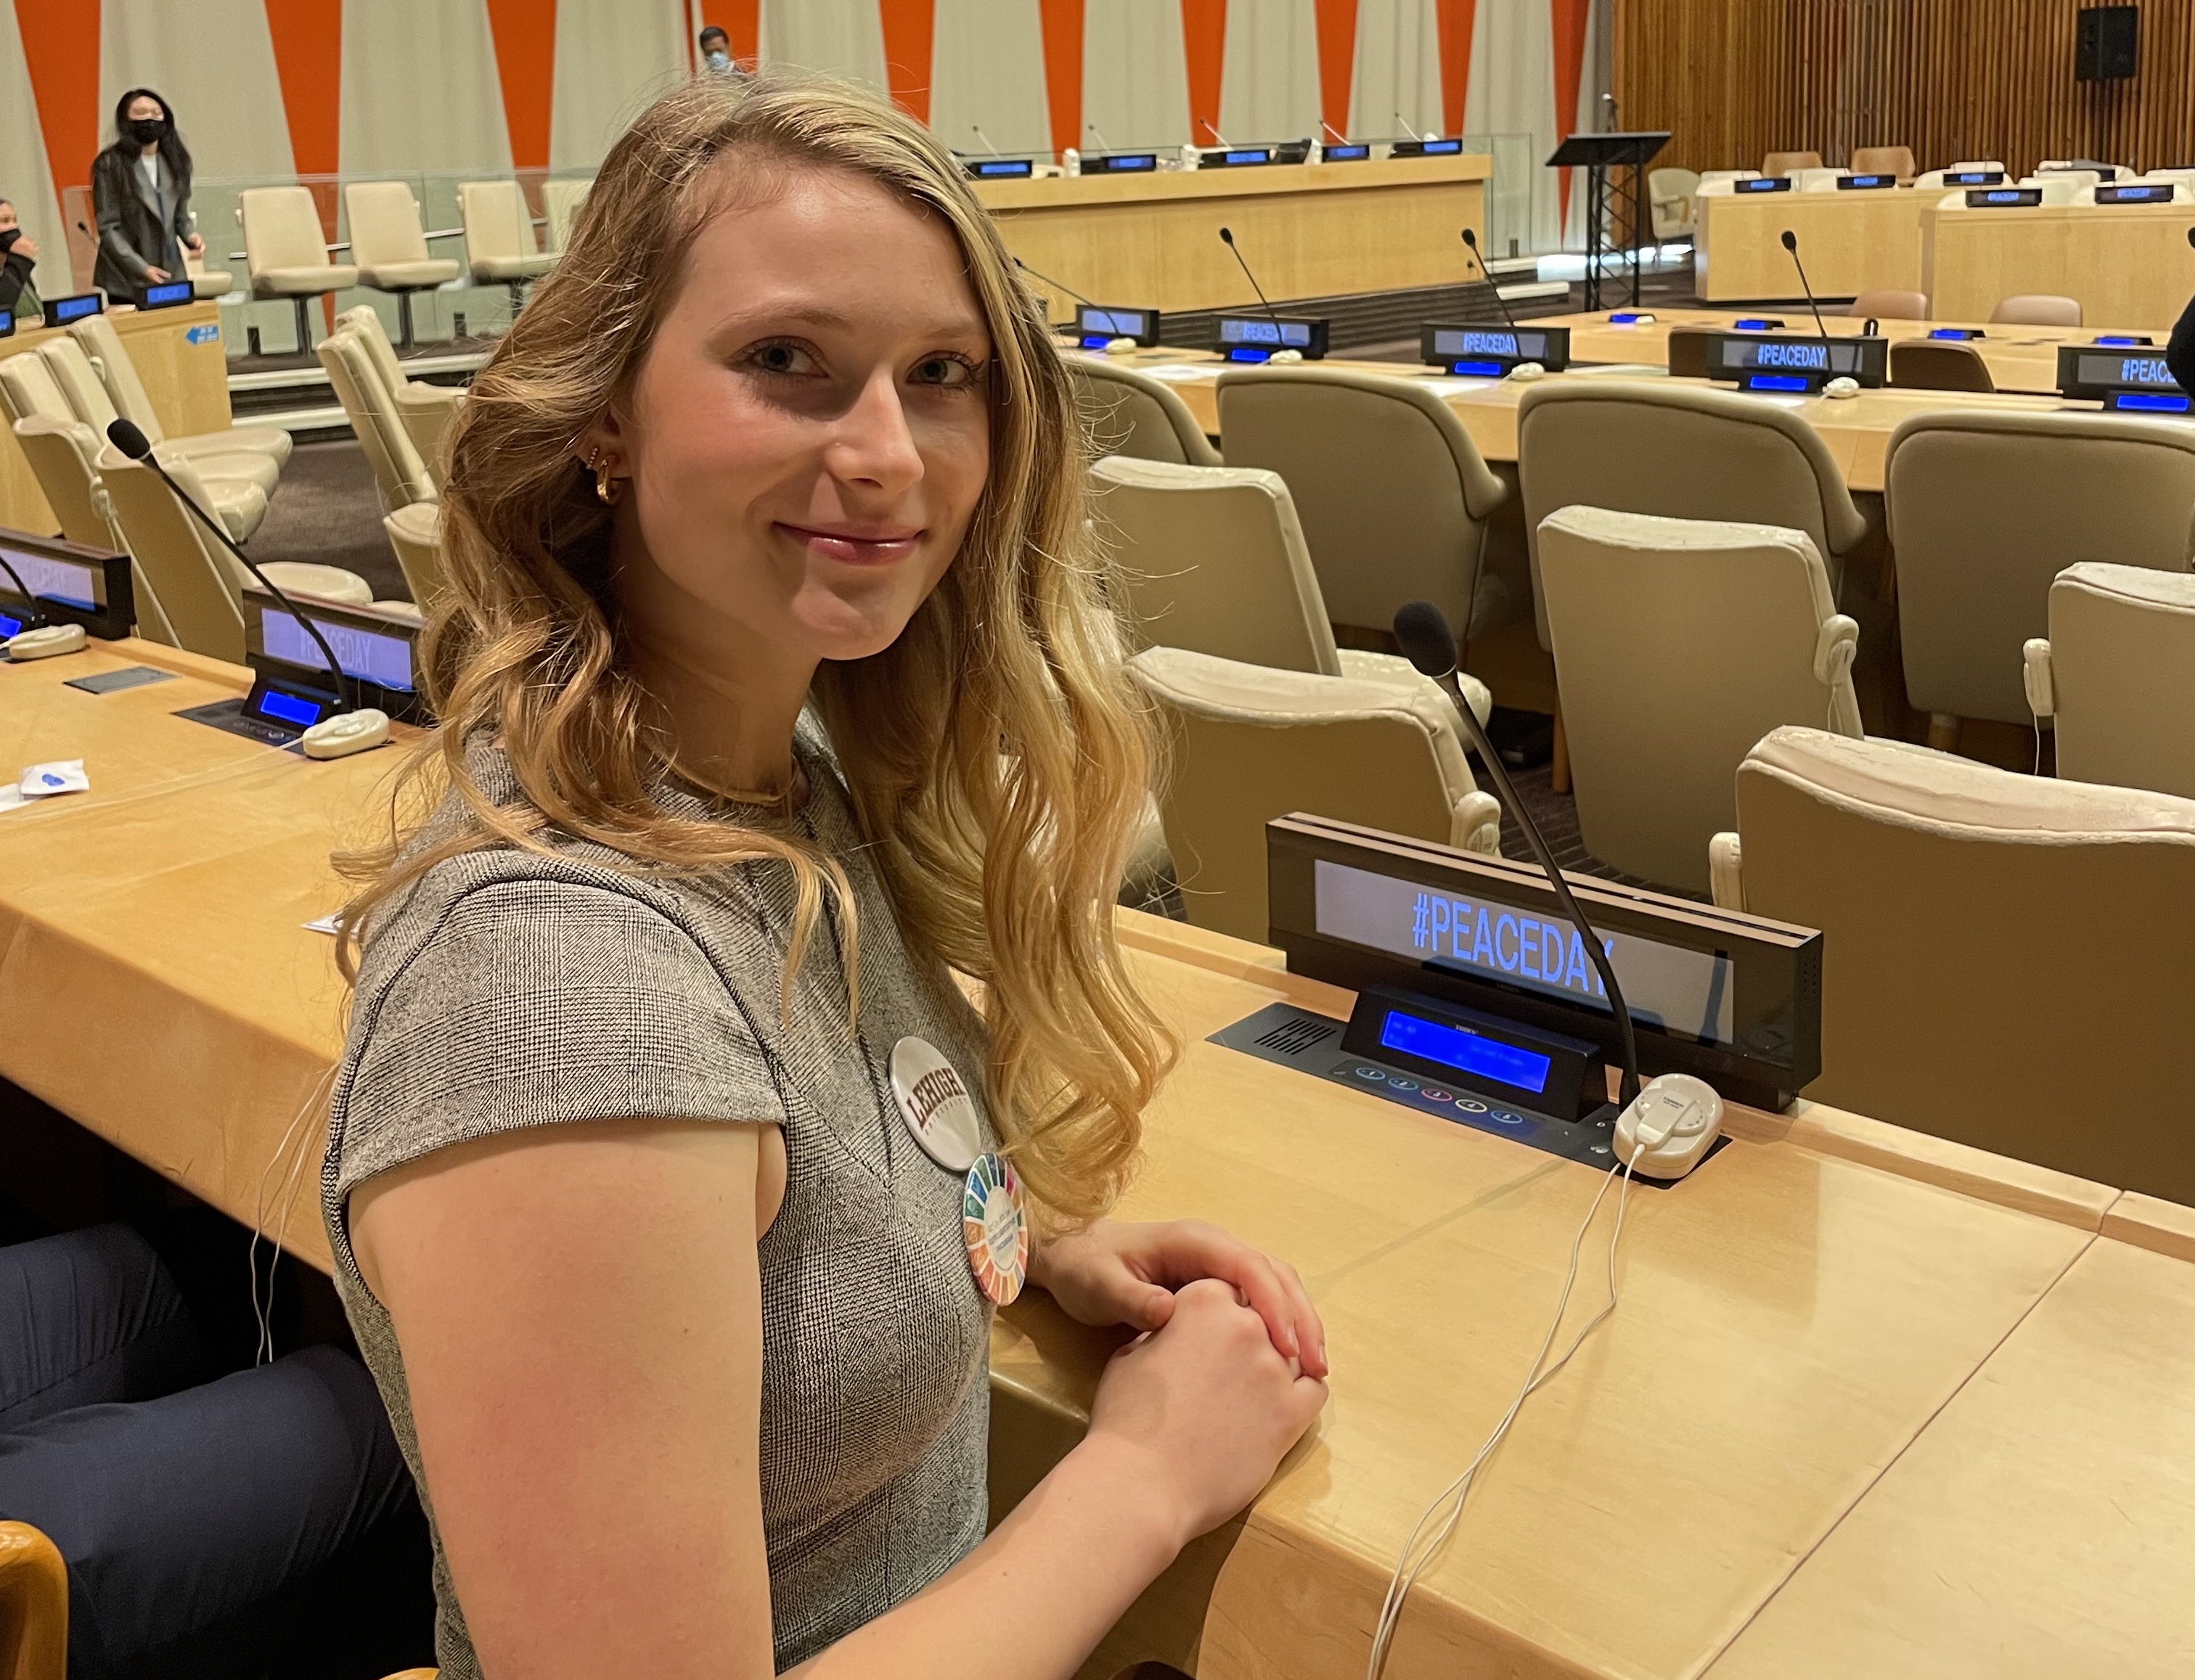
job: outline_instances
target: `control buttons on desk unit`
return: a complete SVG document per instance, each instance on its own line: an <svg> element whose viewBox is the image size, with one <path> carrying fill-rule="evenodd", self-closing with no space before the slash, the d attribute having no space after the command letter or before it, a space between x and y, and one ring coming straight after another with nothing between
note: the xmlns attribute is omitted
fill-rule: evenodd
<svg viewBox="0 0 2195 1680"><path fill-rule="evenodd" d="M1415 1080L1400 1076L1391 1076L1387 1082L1391 1089L1407 1093L1417 1091L1420 1087Z"/></svg>
<svg viewBox="0 0 2195 1680"><path fill-rule="evenodd" d="M1381 1069L1360 1064L1352 1070L1357 1078L1370 1082L1384 1082L1387 1077Z"/></svg>
<svg viewBox="0 0 2195 1680"><path fill-rule="evenodd" d="M1489 1112L1489 1105L1474 1098L1467 1097L1460 1097L1455 1100L1456 1106L1464 1112L1481 1115Z"/></svg>
<svg viewBox="0 0 2195 1680"><path fill-rule="evenodd" d="M1496 1109L1489 1112L1489 1118L1498 1124L1507 1126L1518 1126L1524 1124L1524 1117L1512 1111Z"/></svg>
<svg viewBox="0 0 2195 1680"><path fill-rule="evenodd" d="M1453 1093L1436 1087L1424 1087L1420 1093L1427 1100L1438 1103L1449 1103L1455 1100Z"/></svg>

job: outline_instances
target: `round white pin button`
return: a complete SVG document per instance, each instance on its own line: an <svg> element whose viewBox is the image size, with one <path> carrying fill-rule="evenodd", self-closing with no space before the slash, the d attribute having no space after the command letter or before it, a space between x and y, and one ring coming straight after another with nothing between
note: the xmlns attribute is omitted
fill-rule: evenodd
<svg viewBox="0 0 2195 1680"><path fill-rule="evenodd" d="M939 1167L956 1174L966 1174L984 1150L980 1119L967 1087L950 1062L933 1045L917 1037L905 1037L894 1045L890 1060L890 1076L894 1098L908 1131L923 1150Z"/></svg>

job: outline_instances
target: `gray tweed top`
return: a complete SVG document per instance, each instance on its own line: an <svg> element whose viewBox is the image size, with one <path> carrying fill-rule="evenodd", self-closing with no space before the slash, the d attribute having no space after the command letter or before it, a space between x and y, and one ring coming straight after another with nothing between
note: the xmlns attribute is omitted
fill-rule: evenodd
<svg viewBox="0 0 2195 1680"><path fill-rule="evenodd" d="M777 863L737 866L699 881L638 877L611 867L613 854L573 840L548 860L507 849L473 852L436 866L372 930L333 1095L322 1198L343 1300L429 1511L400 1349L389 1315L360 1276L346 1239L346 1198L366 1178L445 1147L515 1129L632 1116L780 1125L789 1167L782 1209L759 1245L763 1338L760 1463L777 1666L791 1667L918 1591L975 1546L985 1529L989 1304L974 1282L962 1243L960 1178L936 1166L907 1133L889 1092L888 1057L901 1036L925 1038L955 1063L981 1109L984 1030L942 965L907 949L825 748L806 738L798 747L814 793L798 822L844 865L856 892L861 975L859 1023L849 1023L842 930L832 918L809 945L788 1026L778 1001L794 900L791 872ZM438 1656L444 1680L475 1680L479 1671L438 1533L435 1556ZM481 748L474 767L498 801L519 797L500 753Z"/></svg>

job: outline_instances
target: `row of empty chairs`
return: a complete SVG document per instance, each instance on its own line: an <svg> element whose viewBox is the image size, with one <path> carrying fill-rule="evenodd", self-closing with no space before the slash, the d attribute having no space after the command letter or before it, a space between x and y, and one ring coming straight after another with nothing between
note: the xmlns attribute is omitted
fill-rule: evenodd
<svg viewBox="0 0 2195 1680"><path fill-rule="evenodd" d="M313 192L302 186L247 189L238 205L251 294L257 299L288 299L295 308L298 348L310 346L309 300L361 285L397 296L403 347L412 345L412 296L457 280L460 263L431 255L419 204L405 181L350 182L343 187L349 262L333 262ZM514 313L521 305L525 285L548 270L565 247L590 181L551 179L539 187L549 243L541 245L521 183L510 180L464 182L458 187L459 218L467 255L464 268L472 283L508 287Z"/></svg>
<svg viewBox="0 0 2195 1680"><path fill-rule="evenodd" d="M319 356L375 476L385 531L406 578L413 602L423 611L431 607L441 585L440 498L447 453L467 394L463 389L408 379L373 308L362 305L339 316L337 331L316 347Z"/></svg>

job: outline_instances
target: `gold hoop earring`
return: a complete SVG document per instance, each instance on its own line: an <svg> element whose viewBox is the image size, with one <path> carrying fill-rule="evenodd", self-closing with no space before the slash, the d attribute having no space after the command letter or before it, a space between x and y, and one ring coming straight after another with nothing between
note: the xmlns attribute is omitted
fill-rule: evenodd
<svg viewBox="0 0 2195 1680"><path fill-rule="evenodd" d="M591 462L596 478L595 490L598 498L604 505L614 505L619 495L618 481L612 477L610 461L606 456L597 455Z"/></svg>

